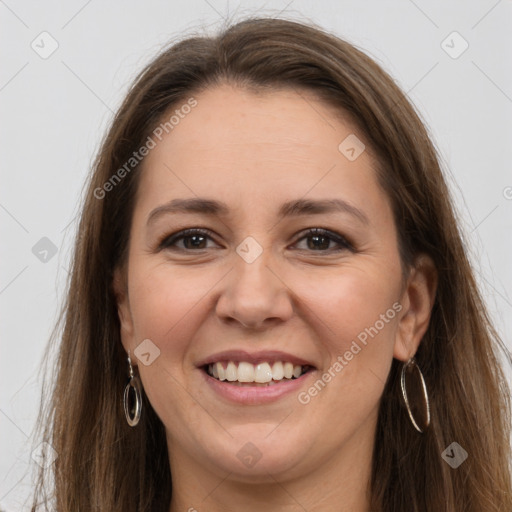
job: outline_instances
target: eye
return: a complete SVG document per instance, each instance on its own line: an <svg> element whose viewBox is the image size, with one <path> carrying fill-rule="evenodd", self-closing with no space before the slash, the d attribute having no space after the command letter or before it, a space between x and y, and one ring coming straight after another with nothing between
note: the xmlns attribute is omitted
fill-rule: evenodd
<svg viewBox="0 0 512 512"><path fill-rule="evenodd" d="M205 246L207 238L208 239L212 240L211 236L211 232L205 229L200 229L196 228L194 229L187 229L171 235L162 240L159 245L159 249L168 249L189 250L204 250L209 248ZM181 241L183 241L184 246L181 247L176 244Z"/></svg>
<svg viewBox="0 0 512 512"><path fill-rule="evenodd" d="M310 240L305 250L317 252L335 252L345 250L354 251L354 247L346 238L339 234L322 228L312 228L303 233L306 236L302 236L295 245L304 240ZM209 230L197 228L191 228L173 234L164 238L159 245L159 249L166 249L186 251L189 250L205 250L209 248L207 245L208 240L212 240L212 234ZM330 247L333 242L338 245L338 249ZM178 245L183 242L182 246Z"/></svg>
<svg viewBox="0 0 512 512"><path fill-rule="evenodd" d="M332 252L346 250L354 251L354 247L341 235L337 233L320 228L312 228L305 232L305 236L299 239L297 243L303 240L311 240L307 244L307 249L317 252ZM328 246L333 242L338 245L338 250Z"/></svg>

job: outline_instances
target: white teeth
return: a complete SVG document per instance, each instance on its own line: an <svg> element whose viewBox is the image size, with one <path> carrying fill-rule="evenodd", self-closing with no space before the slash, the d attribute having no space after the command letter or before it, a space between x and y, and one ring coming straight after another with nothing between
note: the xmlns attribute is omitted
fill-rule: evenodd
<svg viewBox="0 0 512 512"><path fill-rule="evenodd" d="M272 366L272 376L274 380L282 380L284 376L283 362L275 362Z"/></svg>
<svg viewBox="0 0 512 512"><path fill-rule="evenodd" d="M293 375L293 364L289 362L285 362L283 366L284 376L286 378L291 379Z"/></svg>
<svg viewBox="0 0 512 512"><path fill-rule="evenodd" d="M261 363L256 366L254 377L254 381L260 383L264 383L269 382L273 379L273 375L269 363Z"/></svg>
<svg viewBox="0 0 512 512"><path fill-rule="evenodd" d="M237 367L234 362L230 361L227 366L226 371L226 379L231 382L238 380L238 374Z"/></svg>
<svg viewBox="0 0 512 512"><path fill-rule="evenodd" d="M219 380L223 381L226 380L226 376L224 366L223 368L222 363L218 362L213 365L216 367L218 375Z"/></svg>
<svg viewBox="0 0 512 512"><path fill-rule="evenodd" d="M222 362L213 363L208 365L208 374L221 381L225 381L243 383L247 383L256 382L254 383L273 385L278 381L285 379L289 380L293 378L297 378L301 376L304 368L300 365L295 365L290 362L285 362L277 361L272 364L265 362L254 365L248 362L241 362L237 363L229 361L225 369Z"/></svg>
<svg viewBox="0 0 512 512"><path fill-rule="evenodd" d="M253 365L247 362L240 362L238 366L238 381L241 382L255 382L253 381L260 382L255 377L255 370Z"/></svg>

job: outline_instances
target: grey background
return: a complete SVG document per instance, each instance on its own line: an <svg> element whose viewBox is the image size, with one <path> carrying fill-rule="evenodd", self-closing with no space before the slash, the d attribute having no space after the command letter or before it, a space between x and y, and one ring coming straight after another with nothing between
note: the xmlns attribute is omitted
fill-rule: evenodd
<svg viewBox="0 0 512 512"><path fill-rule="evenodd" d="M384 1L259 1L189 0L185 2L75 0L66 2L0 0L2 64L0 68L1 167L0 224L2 235L0 277L1 338L0 377L0 509L25 510L23 503L31 489L29 466L34 442L32 436L39 400L41 382L38 373L63 293L68 271L70 243L75 230L75 218L83 182L101 138L134 75L169 40L206 29L220 28L226 19L236 20L256 12L316 23L362 48L392 74L423 115L443 159L477 275L493 318L509 350L512 346L512 268L509 261L512 247L512 102L511 33L512 4L510 0L449 1L404 0ZM41 32L47 31L58 44L57 50L45 60L30 45L48 53L53 42ZM470 46L459 56L465 42L452 33L456 30Z"/></svg>

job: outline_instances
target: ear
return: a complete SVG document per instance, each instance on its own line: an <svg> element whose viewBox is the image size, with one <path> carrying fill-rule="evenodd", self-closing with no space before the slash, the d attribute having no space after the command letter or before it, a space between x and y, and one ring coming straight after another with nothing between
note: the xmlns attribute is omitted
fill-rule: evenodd
<svg viewBox="0 0 512 512"><path fill-rule="evenodd" d="M116 300L117 307L120 324L120 335L123 346L126 352L132 351L133 345L133 336L134 330L129 301L127 277L125 269L123 268L116 267L113 277L112 286Z"/></svg>
<svg viewBox="0 0 512 512"><path fill-rule="evenodd" d="M437 289L438 277L436 268L432 259L427 254L420 254L416 259L408 277L400 303L403 307L398 326L393 355L397 359L405 362L414 356L428 327Z"/></svg>

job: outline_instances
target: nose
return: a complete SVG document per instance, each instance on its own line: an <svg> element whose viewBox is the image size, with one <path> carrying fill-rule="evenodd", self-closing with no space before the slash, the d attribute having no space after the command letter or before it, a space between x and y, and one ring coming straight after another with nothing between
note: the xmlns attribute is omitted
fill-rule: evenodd
<svg viewBox="0 0 512 512"><path fill-rule="evenodd" d="M261 330L267 328L273 324L286 321L293 315L293 306L290 290L279 274L278 266L274 264L270 255L271 250L266 250L254 261L249 263L235 253L234 258L234 267L222 282L223 287L216 305L216 314L226 323L236 323L254 330Z"/></svg>

